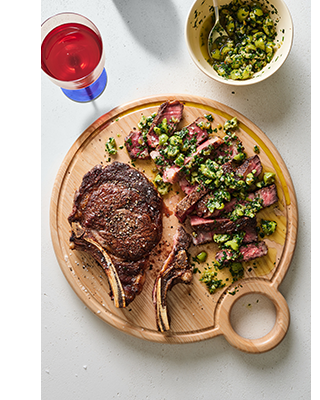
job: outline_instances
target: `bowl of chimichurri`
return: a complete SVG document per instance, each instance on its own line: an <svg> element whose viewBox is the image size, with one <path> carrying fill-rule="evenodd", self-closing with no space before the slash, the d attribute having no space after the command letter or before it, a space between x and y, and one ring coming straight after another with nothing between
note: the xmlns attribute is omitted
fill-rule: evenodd
<svg viewBox="0 0 320 400"><path fill-rule="evenodd" d="M196 0L191 9L187 19L185 36L188 49L191 57L200 70L210 77L220 82L232 85L243 86L259 82L269 77L280 68L287 58L291 50L293 39L293 24L291 15L283 0L261 0L257 1L247 0L219 0L219 7L220 23L229 35L216 42L210 58L207 49L209 33L215 23L215 16L212 0Z"/></svg>

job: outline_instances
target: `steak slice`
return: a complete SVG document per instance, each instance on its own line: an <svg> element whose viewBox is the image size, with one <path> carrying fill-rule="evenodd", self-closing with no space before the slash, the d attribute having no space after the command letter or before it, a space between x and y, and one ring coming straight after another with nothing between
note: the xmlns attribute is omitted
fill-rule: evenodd
<svg viewBox="0 0 320 400"><path fill-rule="evenodd" d="M225 143L216 150L214 158L222 161L222 163L225 163L232 160L236 155L243 151L243 147L242 143L239 139L238 137L234 138L230 136L231 137L224 137L226 138Z"/></svg>
<svg viewBox="0 0 320 400"><path fill-rule="evenodd" d="M188 194L176 205L175 213L180 223L183 223L188 215L194 210L198 201L209 192L209 189L196 187L192 189L191 187L185 184L185 182L178 173L178 180L179 178L183 184L183 190ZM210 149L214 149L215 157L217 151L219 151L222 146L226 146L222 139L218 137L213 137L214 143L210 139L203 143L198 147L197 151L193 156L201 154L198 150L208 150L208 144ZM236 150L231 150L229 156L224 158L228 160L222 166L224 173L230 172L233 170L232 163L232 158L237 152L238 147L243 145L241 143L238 139L234 141L238 144L235 146ZM187 163L192 162L192 155L187 161ZM261 173L262 168L259 173L257 169L255 174ZM247 166L247 175L250 171ZM251 171L255 170L253 169L253 162ZM257 163L254 164L256 167Z"/></svg>
<svg viewBox="0 0 320 400"><path fill-rule="evenodd" d="M175 215L178 219L180 223L183 223L188 215L192 212L196 204L209 190L208 188L197 186L175 206Z"/></svg>
<svg viewBox="0 0 320 400"><path fill-rule="evenodd" d="M207 140L197 147L196 151L190 156L186 158L182 167L173 166L167 169L164 173L163 178L164 182L168 182L172 184L176 182L182 178L182 174L184 174L184 166L187 165L192 165L197 158L197 157L201 156L204 152L208 152L212 151L221 145L223 141L220 137L216 136Z"/></svg>
<svg viewBox="0 0 320 400"><path fill-rule="evenodd" d="M167 101L160 106L157 113L147 134L147 141L149 148L155 149L159 144L159 135L155 132L155 128L160 126L165 118L167 122L168 132L169 135L175 131L177 126L181 120L184 107L182 103L177 100L172 101Z"/></svg>
<svg viewBox="0 0 320 400"><path fill-rule="evenodd" d="M185 127L183 127L181 131L175 133L178 135L183 137L183 143L193 141L195 145L200 145L203 141L207 139L209 135L207 128L208 122L205 118L199 117L193 122L189 125ZM169 182L174 179L177 180L174 176L176 172L180 173L180 168L173 165L173 161L165 158L159 151L166 146L157 146L156 149L150 152L150 156L155 163L157 167L160 172L164 172L163 178L165 182ZM172 178L169 176L172 175Z"/></svg>
<svg viewBox="0 0 320 400"><path fill-rule="evenodd" d="M196 215L203 218L213 217L214 218L227 214L235 209L236 206L240 204L245 206L250 204L253 200L261 200L261 207L265 208L277 202L278 198L276 186L275 184L271 184L256 191L248 194L247 198L245 200L241 200L234 198L229 202L225 203L224 208L220 210L216 209L211 213L207 207L208 201L214 196L210 193L209 193L199 200L196 205L194 210Z"/></svg>
<svg viewBox="0 0 320 400"><path fill-rule="evenodd" d="M153 150L150 152L150 156L151 158L154 162L157 168L160 172L163 172L166 167L171 165L165 158L158 150Z"/></svg>
<svg viewBox="0 0 320 400"><path fill-rule="evenodd" d="M212 232L216 234L231 233L231 232L240 231L249 224L250 224L252 219L248 217L244 217L238 218L235 222L227 218L207 219L202 218L192 215L190 219L191 226L197 231L206 232Z"/></svg>
<svg viewBox="0 0 320 400"><path fill-rule="evenodd" d="M258 176L262 171L262 165L260 159L258 155L253 155L255 156L250 157L243 162L240 166L235 169L235 175L236 175L241 179L245 179L249 173L255 171L253 175Z"/></svg>
<svg viewBox="0 0 320 400"><path fill-rule="evenodd" d="M233 254L231 250L223 249L217 252L215 257L218 262L222 265L228 264L230 262L244 262L249 261L266 255L268 251L268 247L264 241L258 241L260 242L251 243L244 245L239 248L240 255L237 259L233 260Z"/></svg>
<svg viewBox="0 0 320 400"><path fill-rule="evenodd" d="M258 240L258 236L256 226L257 225L256 218L253 218L248 221L246 221L246 224L239 230L245 232L245 235L242 243L249 243L254 242ZM210 231L201 231L197 232L192 236L193 244L196 245L204 244L213 241L213 236L217 233L214 229ZM222 233L226 233L228 232L224 232Z"/></svg>
<svg viewBox="0 0 320 400"><path fill-rule="evenodd" d="M131 159L135 160L136 159L147 159L150 157L147 145L144 140L143 135L141 131L131 131L128 136L124 140L126 148Z"/></svg>
<svg viewBox="0 0 320 400"><path fill-rule="evenodd" d="M167 296L168 290L171 290L173 286L179 283L190 284L193 275L192 268L189 263L187 251L191 244L191 237L182 226L179 226L173 238L173 246L172 250L164 264L155 281L153 292L153 302L155 307L157 328L160 332L164 332L170 329L170 324L167 306Z"/></svg>
<svg viewBox="0 0 320 400"><path fill-rule="evenodd" d="M187 181L185 177L179 181L179 185L182 191L187 195L191 193L198 185L197 184L193 185L192 185Z"/></svg>
<svg viewBox="0 0 320 400"><path fill-rule="evenodd" d="M207 119L203 118L204 117L199 117L194 121L190 124L182 129L182 131L186 131L187 133L184 140L188 140L189 141L194 139L195 140L195 144L199 145L200 144L208 138L209 134L207 130L207 126L211 126Z"/></svg>
<svg viewBox="0 0 320 400"><path fill-rule="evenodd" d="M214 218L218 217L223 214L227 213L233 210L238 201L236 198L232 198L229 202L226 202L223 209L216 209L212 212L208 209L207 205L210 200L214 199L214 194L211 192L209 192L199 200L195 206L194 211L197 216L201 218Z"/></svg>
<svg viewBox="0 0 320 400"><path fill-rule="evenodd" d="M257 225L256 220L255 218L250 221L252 221L252 225L251 223L246 226L243 230L245 233L245 235L242 242L244 244L246 244L258 241Z"/></svg>
<svg viewBox="0 0 320 400"><path fill-rule="evenodd" d="M70 239L72 249L77 249L91 254L103 268L107 275L111 290L111 296L116 307L126 307L141 292L150 251L160 242L162 234L162 200L155 188L143 174L126 164L117 161L103 168L100 164L96 166L84 176L80 187L75 194L72 212L68 218L72 231Z"/></svg>

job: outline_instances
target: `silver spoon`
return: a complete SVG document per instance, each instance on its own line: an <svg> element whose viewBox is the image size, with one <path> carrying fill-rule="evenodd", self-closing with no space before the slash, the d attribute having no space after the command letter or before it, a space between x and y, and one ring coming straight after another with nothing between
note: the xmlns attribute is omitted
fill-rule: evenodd
<svg viewBox="0 0 320 400"><path fill-rule="evenodd" d="M211 54L213 49L213 45L215 41L219 38L224 36L228 37L227 33L221 25L219 19L219 5L218 0L213 0L213 3L215 15L215 23L209 34L208 39L208 53L210 58L212 58Z"/></svg>

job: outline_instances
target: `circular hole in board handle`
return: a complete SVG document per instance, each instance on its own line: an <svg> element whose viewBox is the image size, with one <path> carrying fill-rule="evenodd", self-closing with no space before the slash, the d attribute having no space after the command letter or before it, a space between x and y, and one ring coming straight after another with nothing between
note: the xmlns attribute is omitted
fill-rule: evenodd
<svg viewBox="0 0 320 400"><path fill-rule="evenodd" d="M252 293L243 296L234 303L231 309L230 318L231 324L236 333L245 338L252 339L260 338L269 333L275 324L276 314L275 307L272 301L264 295L257 293Z"/></svg>
<svg viewBox="0 0 320 400"><path fill-rule="evenodd" d="M230 344L240 350L250 353L260 353L268 351L274 348L282 341L286 334L290 323L290 314L287 302L272 282L261 279L249 279L238 284L234 295L227 294L222 300L217 315L217 323L222 333ZM231 323L231 311L235 303L242 297L254 293L263 295L271 300L275 308L276 314L275 323L273 327L267 334L262 337L254 339L245 338L239 335L234 329ZM233 289L228 288L228 293Z"/></svg>

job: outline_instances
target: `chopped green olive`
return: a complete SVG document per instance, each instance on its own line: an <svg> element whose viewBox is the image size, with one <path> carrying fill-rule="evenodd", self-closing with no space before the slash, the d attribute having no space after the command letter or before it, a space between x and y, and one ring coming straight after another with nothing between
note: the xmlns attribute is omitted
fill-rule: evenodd
<svg viewBox="0 0 320 400"><path fill-rule="evenodd" d="M249 172L246 178L246 182L249 186L250 185L254 182L255 178L254 174L250 172L250 174Z"/></svg>
<svg viewBox="0 0 320 400"><path fill-rule="evenodd" d="M169 132L168 131L167 119L165 118L164 117L161 123L161 127L165 132Z"/></svg>
<svg viewBox="0 0 320 400"><path fill-rule="evenodd" d="M181 137L177 136L178 135L174 135L170 137L169 142L171 145L176 146L180 146L182 144L182 140Z"/></svg>
<svg viewBox="0 0 320 400"><path fill-rule="evenodd" d="M153 130L159 137L161 134L161 128L156 126L156 127L153 128Z"/></svg>
<svg viewBox="0 0 320 400"><path fill-rule="evenodd" d="M214 234L213 238L214 242L215 242L219 244L223 243L231 239L231 235L227 234Z"/></svg>
<svg viewBox="0 0 320 400"><path fill-rule="evenodd" d="M276 177L275 173L271 172L266 172L265 174L264 172L263 180L266 185L268 185L275 182L275 177Z"/></svg>
<svg viewBox="0 0 320 400"><path fill-rule="evenodd" d="M241 152L239 153L234 156L234 160L237 161L241 161L245 159L246 157L247 156L243 153Z"/></svg>
<svg viewBox="0 0 320 400"><path fill-rule="evenodd" d="M163 144L167 143L168 139L169 139L168 135L164 134L161 134L159 137L159 145L165 145Z"/></svg>
<svg viewBox="0 0 320 400"><path fill-rule="evenodd" d="M263 12L260 5L258 3L253 9L253 13L257 16L259 17L263 15Z"/></svg>
<svg viewBox="0 0 320 400"><path fill-rule="evenodd" d="M224 246L229 247L236 251L238 250L239 246L239 244L233 239L231 240L230 240L224 243Z"/></svg>
<svg viewBox="0 0 320 400"><path fill-rule="evenodd" d="M209 178L213 179L217 178L216 177L215 171L213 171L206 166L205 164L201 164L200 166L200 170L203 175Z"/></svg>
<svg viewBox="0 0 320 400"><path fill-rule="evenodd" d="M174 158L178 155L179 151L179 147L175 146L169 145L166 150L166 151L168 158Z"/></svg>
<svg viewBox="0 0 320 400"><path fill-rule="evenodd" d="M174 163L179 166L183 166L184 164L185 157L182 153L175 159Z"/></svg>
<svg viewBox="0 0 320 400"><path fill-rule="evenodd" d="M254 42L254 44L256 47L257 48L258 48L264 51L265 49L265 44L262 38L260 37L259 39Z"/></svg>
<svg viewBox="0 0 320 400"><path fill-rule="evenodd" d="M154 183L157 185L163 183L163 180L160 174L157 174L154 180Z"/></svg>
<svg viewBox="0 0 320 400"><path fill-rule="evenodd" d="M167 194L169 191L171 187L171 185L172 184L163 182L163 179L161 175L159 174L158 174L153 181L156 186L159 193L159 194L163 196Z"/></svg>
<svg viewBox="0 0 320 400"><path fill-rule="evenodd" d="M161 196L163 196L167 194L168 194L170 186L170 184L162 184L164 185L159 185L157 188L158 191Z"/></svg>
<svg viewBox="0 0 320 400"><path fill-rule="evenodd" d="M269 42L266 45L266 54L267 60L269 63L272 59L274 54L274 44Z"/></svg>
<svg viewBox="0 0 320 400"><path fill-rule="evenodd" d="M159 137L162 134L167 134L169 130L169 127L167 123L167 118L163 118L163 119L158 125L153 128L153 130Z"/></svg>
<svg viewBox="0 0 320 400"><path fill-rule="evenodd" d="M270 17L266 17L263 24L263 29L264 31L267 36L272 36L274 34L275 30L273 22L271 18Z"/></svg>
<svg viewBox="0 0 320 400"><path fill-rule="evenodd" d="M231 20L227 23L226 28L226 30L229 35L230 35L234 32L235 26L235 24L233 20Z"/></svg>
<svg viewBox="0 0 320 400"><path fill-rule="evenodd" d="M112 137L110 137L107 142L105 146L106 146L106 150L109 154L110 155L115 155L117 152L117 148L115 139Z"/></svg>
<svg viewBox="0 0 320 400"><path fill-rule="evenodd" d="M196 256L196 257L198 261L202 263L206 261L207 257L207 253L204 251L203 251Z"/></svg>
<svg viewBox="0 0 320 400"><path fill-rule="evenodd" d="M221 60L221 55L219 49L215 49L211 52L211 56L213 59L218 61Z"/></svg>
<svg viewBox="0 0 320 400"><path fill-rule="evenodd" d="M234 129L238 128L238 121L236 117L234 117L230 120L228 120L225 122L223 127L225 131Z"/></svg>
<svg viewBox="0 0 320 400"><path fill-rule="evenodd" d="M232 262L229 266L229 270L233 278L233 282L243 278L244 274L244 269L243 265L239 262Z"/></svg>
<svg viewBox="0 0 320 400"><path fill-rule="evenodd" d="M239 22L243 22L247 17L249 14L249 12L247 8L241 7L240 7L237 12L237 18Z"/></svg>
<svg viewBox="0 0 320 400"><path fill-rule="evenodd" d="M261 220L261 226L262 232L266 235L270 235L275 232L277 225L276 221L266 220Z"/></svg>

